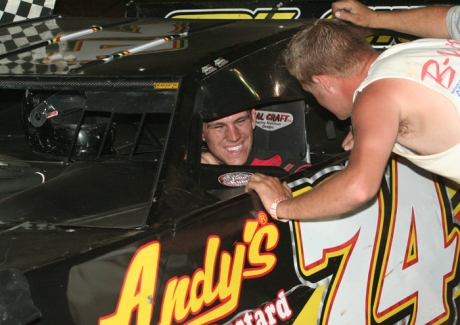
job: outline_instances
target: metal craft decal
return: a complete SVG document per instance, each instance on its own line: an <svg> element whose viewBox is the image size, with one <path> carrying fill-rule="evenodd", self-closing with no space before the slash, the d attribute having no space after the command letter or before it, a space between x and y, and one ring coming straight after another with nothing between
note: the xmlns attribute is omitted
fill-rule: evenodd
<svg viewBox="0 0 460 325"><path fill-rule="evenodd" d="M284 112L273 112L269 111L257 110L256 117L256 126L264 130L269 131L274 131L282 128L288 126L294 122L294 119L292 114Z"/></svg>

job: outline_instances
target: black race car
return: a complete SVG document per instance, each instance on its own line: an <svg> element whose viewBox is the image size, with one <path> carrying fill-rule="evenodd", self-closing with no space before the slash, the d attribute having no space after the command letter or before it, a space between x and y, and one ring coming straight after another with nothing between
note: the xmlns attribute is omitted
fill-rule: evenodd
<svg viewBox="0 0 460 325"><path fill-rule="evenodd" d="M250 20L177 19L144 17L151 5L137 6L137 14L123 19L48 17L0 26L0 178L0 324L230 324L234 325L303 324L455 324L458 318L459 274L459 186L417 168L401 158L391 158L377 198L352 213L317 222L278 222L270 218L255 193L243 193L249 174L259 172L284 178L298 196L345 166L347 158L340 145L349 128L349 122L340 122L324 109L284 69L279 57L292 36L307 20L272 19ZM256 142L268 150L286 149L311 167L294 174L277 167L208 165L199 163L203 146L201 131L203 119L216 118L251 108L257 108ZM409 39L383 33L368 38L378 48ZM302 11L302 17L328 15L330 2L309 2L315 12ZM282 8L270 7L264 18L275 18ZM205 7L192 12L210 13Z"/></svg>

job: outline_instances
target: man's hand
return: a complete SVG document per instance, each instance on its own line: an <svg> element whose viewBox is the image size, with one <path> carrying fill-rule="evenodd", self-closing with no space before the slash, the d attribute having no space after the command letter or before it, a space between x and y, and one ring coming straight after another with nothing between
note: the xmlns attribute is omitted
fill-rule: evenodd
<svg viewBox="0 0 460 325"><path fill-rule="evenodd" d="M347 21L351 22L356 25L364 27L372 27L372 22L377 14L374 10L369 9L368 7L361 3L355 0L340 0L332 4L332 9L333 15L337 18Z"/></svg>
<svg viewBox="0 0 460 325"><path fill-rule="evenodd" d="M258 194L263 204L265 209L269 212L272 204L277 198L284 196L288 198L292 198L292 192L286 182L281 183L278 178L257 173L252 175L251 176L249 182L245 189L245 193L253 189Z"/></svg>
<svg viewBox="0 0 460 325"><path fill-rule="evenodd" d="M218 165L222 163L213 155L209 152L202 152L201 155L201 163L204 164Z"/></svg>
<svg viewBox="0 0 460 325"><path fill-rule="evenodd" d="M344 139L342 143L342 148L346 151L351 151L354 145L354 138L353 131L350 131Z"/></svg>

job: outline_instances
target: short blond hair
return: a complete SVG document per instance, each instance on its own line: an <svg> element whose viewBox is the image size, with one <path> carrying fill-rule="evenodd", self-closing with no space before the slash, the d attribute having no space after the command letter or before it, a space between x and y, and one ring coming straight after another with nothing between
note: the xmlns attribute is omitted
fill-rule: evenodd
<svg viewBox="0 0 460 325"><path fill-rule="evenodd" d="M355 74L362 65L367 57L375 52L371 46L362 35L359 34L356 29L347 23L336 19L321 19L308 24L292 38L284 53L284 59L285 65L289 72L303 84L312 84L312 76L319 75L329 75L347 78Z"/></svg>

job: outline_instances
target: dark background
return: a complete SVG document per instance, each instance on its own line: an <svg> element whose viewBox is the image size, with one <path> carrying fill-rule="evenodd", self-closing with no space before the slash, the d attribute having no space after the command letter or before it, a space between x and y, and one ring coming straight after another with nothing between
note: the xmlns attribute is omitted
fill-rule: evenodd
<svg viewBox="0 0 460 325"><path fill-rule="evenodd" d="M108 17L124 17L126 9L125 1L126 2L130 1L128 0L62 0L56 0L55 6L53 14L58 14L67 15L75 17L95 17L99 16Z"/></svg>

